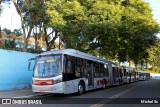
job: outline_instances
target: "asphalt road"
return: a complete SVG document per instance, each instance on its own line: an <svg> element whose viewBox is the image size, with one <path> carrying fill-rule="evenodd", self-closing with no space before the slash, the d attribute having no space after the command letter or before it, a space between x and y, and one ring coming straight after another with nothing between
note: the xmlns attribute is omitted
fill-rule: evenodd
<svg viewBox="0 0 160 107"><path fill-rule="evenodd" d="M84 94L80 96L74 94L66 95L54 95L54 94L35 96L30 96L36 98L43 101L41 102L44 104L40 105L23 105L23 107L136 107L160 107L160 80L152 80L148 81L142 81L129 84L126 84L119 86L108 87L108 88L104 90L100 89L87 92ZM0 107L17 107L17 105L0 105Z"/></svg>

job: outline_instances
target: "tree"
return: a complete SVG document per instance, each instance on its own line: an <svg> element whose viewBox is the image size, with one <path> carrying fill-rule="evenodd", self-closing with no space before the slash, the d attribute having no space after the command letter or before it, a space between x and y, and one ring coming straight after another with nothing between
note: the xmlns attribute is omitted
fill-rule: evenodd
<svg viewBox="0 0 160 107"><path fill-rule="evenodd" d="M58 37L62 38L62 31L61 33L63 26L64 28L65 22L65 20L63 18L63 14L61 12L62 6L64 2L64 0L48 0L47 2L46 0L45 6L46 4L45 14L46 18L45 16L44 25L44 29L45 39L47 47L47 50L49 50L55 46L55 41ZM46 30L51 29L51 31L49 32Z"/></svg>
<svg viewBox="0 0 160 107"><path fill-rule="evenodd" d="M154 44L156 40L156 37L153 35L159 31L159 27L158 23L153 20L152 16L151 9L149 6L149 4L141 0L129 0L128 2L122 5L124 12L122 15L122 23L119 29L120 42L119 43L121 48L118 49L120 49L118 53L119 59L120 61L124 61L127 59L128 61L133 60L137 65L138 61L145 59L148 57L148 54L146 50ZM123 41L125 42L122 42Z"/></svg>
<svg viewBox="0 0 160 107"><path fill-rule="evenodd" d="M13 3L16 9L16 10L20 17L21 21L21 26L23 33L23 38L24 36L23 40L24 39L23 51L27 51L28 41L29 38L31 34L33 27L33 23L29 23L29 31L26 31L25 26L25 18L23 12L22 13L23 0L17 0L19 1L15 0L12 0ZM31 18L33 18L32 16Z"/></svg>
<svg viewBox="0 0 160 107"><path fill-rule="evenodd" d="M149 60L149 63L153 66L151 67L156 67L154 68L159 67L160 69L160 41L156 41L156 44L151 47L147 50L149 54L148 62Z"/></svg>
<svg viewBox="0 0 160 107"><path fill-rule="evenodd" d="M110 59L115 59L115 58L117 54L118 44L117 45L118 35L118 31L117 29L121 21L121 12L122 14L121 8L119 3L116 3L116 4L113 2L112 1L108 2L101 0L97 0L90 9L89 15L90 25L93 26L91 30L89 30L93 32L90 34L95 36L94 37L92 40L93 42L90 44L91 48L91 49L95 50L99 49L100 50L99 52L102 56L106 55L105 56ZM94 42L94 40L95 40L97 41ZM93 48L92 47L95 47L95 49Z"/></svg>
<svg viewBox="0 0 160 107"><path fill-rule="evenodd" d="M46 6L47 14L53 29L58 29L58 31L62 32L63 37L63 41L67 48L74 48L86 52L90 52L96 55L105 56L110 59L113 59L121 61L128 61L132 60L136 63L141 60L146 59L148 56L147 49L154 44L156 39L154 35L156 33L159 31L159 27L158 23L153 20L151 12L151 9L147 3L141 0L101 0L74 0L64 1L66 0L59 1L55 0L51 0L46 2Z"/></svg>
<svg viewBox="0 0 160 107"><path fill-rule="evenodd" d="M46 5L47 5L45 0L38 0L40 1L34 0L25 0L27 1L23 2L22 7L22 12L26 14L24 14L25 19L24 21L26 26L29 26L29 28L31 28L30 25L32 24L33 25L35 30L34 33L36 49L37 49L38 38L41 41L40 46L41 49L42 47L42 41L44 40L46 41L47 49L47 50L51 50L49 49L53 48L56 38L58 38L59 34L62 34L59 32L59 28L56 28L55 24L52 23L53 20L49 20L51 16L52 17L54 16L47 15L46 16L46 12L49 12L47 11L46 10ZM56 14L53 15L55 15L54 18L55 18L54 22L61 23L60 20L61 20L58 15L56 18ZM52 29L49 33L48 29ZM55 19L57 18L57 20Z"/></svg>
<svg viewBox="0 0 160 107"><path fill-rule="evenodd" d="M41 24L42 20L42 15L44 15L43 12L40 11L45 8L43 6L45 5L40 5L44 3L44 0L24 0L26 1L20 0L12 0L13 3L21 19L21 27L23 32L24 40L24 44L23 51L27 51L28 41L29 37L30 38L32 31L35 25L36 26L40 25L41 27L42 22Z"/></svg>

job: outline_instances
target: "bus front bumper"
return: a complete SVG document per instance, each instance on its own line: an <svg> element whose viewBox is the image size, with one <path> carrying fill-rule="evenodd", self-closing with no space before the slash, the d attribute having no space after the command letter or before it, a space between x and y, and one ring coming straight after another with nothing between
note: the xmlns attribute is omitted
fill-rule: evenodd
<svg viewBox="0 0 160 107"><path fill-rule="evenodd" d="M33 92L46 93L64 93L64 91L62 85L58 84L53 84L55 85L32 85L32 90Z"/></svg>

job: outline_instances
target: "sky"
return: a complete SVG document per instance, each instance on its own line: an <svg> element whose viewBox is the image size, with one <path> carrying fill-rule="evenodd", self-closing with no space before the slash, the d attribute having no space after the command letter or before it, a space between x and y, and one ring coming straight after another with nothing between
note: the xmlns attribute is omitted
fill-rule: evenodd
<svg viewBox="0 0 160 107"><path fill-rule="evenodd" d="M19 15L18 15L14 6L12 3L10 5L2 3L3 9L2 14L0 16L0 23L2 30L4 28L11 29L13 32L14 29L18 29L21 28L21 23Z"/></svg>
<svg viewBox="0 0 160 107"><path fill-rule="evenodd" d="M12 3L10 5L2 3L3 9L3 11L1 15L0 16L0 24L3 30L3 28L11 29L12 32L14 29L18 29L21 28L21 23L20 18L17 13L15 9L15 8ZM143 0L149 3L153 11L152 10L153 17L160 25L160 0ZM158 34L159 39L160 38L160 34Z"/></svg>
<svg viewBox="0 0 160 107"><path fill-rule="evenodd" d="M151 8L152 8L153 19L154 18L160 25L160 0L143 0L149 3ZM159 38L160 38L160 33L156 36Z"/></svg>
<svg viewBox="0 0 160 107"><path fill-rule="evenodd" d="M160 0L143 0L149 3L151 8L152 8L152 13L154 16L152 17L160 23Z"/></svg>

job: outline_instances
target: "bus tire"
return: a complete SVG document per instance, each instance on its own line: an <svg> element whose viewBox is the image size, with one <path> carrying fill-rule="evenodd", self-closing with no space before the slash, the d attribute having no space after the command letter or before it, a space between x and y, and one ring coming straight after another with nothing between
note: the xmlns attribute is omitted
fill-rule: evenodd
<svg viewBox="0 0 160 107"><path fill-rule="evenodd" d="M85 86L83 82L80 82L78 85L78 95L82 95L85 91Z"/></svg>
<svg viewBox="0 0 160 107"><path fill-rule="evenodd" d="M102 89L106 89L107 85L106 87L106 80L104 78L103 83Z"/></svg>

